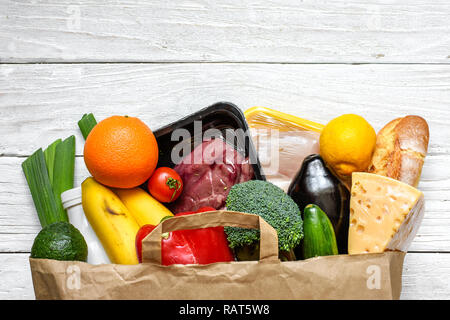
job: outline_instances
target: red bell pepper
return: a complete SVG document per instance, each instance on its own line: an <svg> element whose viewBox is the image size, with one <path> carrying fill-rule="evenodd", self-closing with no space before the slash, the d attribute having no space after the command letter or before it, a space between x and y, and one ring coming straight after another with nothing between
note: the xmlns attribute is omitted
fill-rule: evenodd
<svg viewBox="0 0 450 320"><path fill-rule="evenodd" d="M228 242L223 227L211 227L207 228L190 230L177 230L164 235L161 244L162 256L162 265L181 264L207 264L217 262L221 262L234 261L234 257L228 245ZM136 248L139 262L142 262L142 240L157 226L151 225L144 225L138 232L136 238ZM176 214L176 216L186 215L210 211L215 211L216 209L209 207L205 207L193 212L185 212Z"/></svg>

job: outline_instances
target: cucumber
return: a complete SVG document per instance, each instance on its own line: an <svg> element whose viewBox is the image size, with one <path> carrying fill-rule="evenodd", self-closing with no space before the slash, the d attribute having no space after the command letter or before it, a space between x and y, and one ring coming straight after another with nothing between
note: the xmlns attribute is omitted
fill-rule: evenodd
<svg viewBox="0 0 450 320"><path fill-rule="evenodd" d="M306 259L313 257L320 256L337 255L338 251L336 239L333 227L327 215L316 205L309 204L304 208L304 219L303 224L304 232L304 236L302 249L303 253L303 258Z"/></svg>

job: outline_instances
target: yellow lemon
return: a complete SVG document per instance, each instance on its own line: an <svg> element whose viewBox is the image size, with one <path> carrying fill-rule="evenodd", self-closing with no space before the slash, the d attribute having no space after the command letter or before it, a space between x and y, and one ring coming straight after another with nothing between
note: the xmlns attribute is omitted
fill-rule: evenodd
<svg viewBox="0 0 450 320"><path fill-rule="evenodd" d="M365 172L370 164L376 143L376 133L374 129L363 117L353 114L345 114L330 121L324 128L320 137L320 153L325 162L340 176L344 177L349 176L354 172Z"/></svg>

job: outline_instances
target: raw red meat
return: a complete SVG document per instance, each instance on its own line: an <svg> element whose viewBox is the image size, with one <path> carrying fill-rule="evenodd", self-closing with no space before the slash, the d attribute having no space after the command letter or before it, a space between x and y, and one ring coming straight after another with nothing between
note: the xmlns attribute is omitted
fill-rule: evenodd
<svg viewBox="0 0 450 320"><path fill-rule="evenodd" d="M236 184L253 179L253 169L248 159L244 157L230 145L221 139L214 139L205 141L199 145L173 169L181 176L184 186L182 194L171 207L173 213L189 211L195 211L202 207L208 206L220 210L225 208L225 201L231 187Z"/></svg>

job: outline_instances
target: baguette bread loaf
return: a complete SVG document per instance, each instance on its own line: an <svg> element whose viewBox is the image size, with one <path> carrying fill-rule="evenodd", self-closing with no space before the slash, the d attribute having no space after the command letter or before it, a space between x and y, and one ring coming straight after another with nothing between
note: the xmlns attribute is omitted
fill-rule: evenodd
<svg viewBox="0 0 450 320"><path fill-rule="evenodd" d="M418 186L425 157L427 153L429 140L429 128L427 123L422 117L410 115L403 118L396 119L390 122L378 133L377 138L376 146L368 172L386 176L406 183L414 187Z"/></svg>

